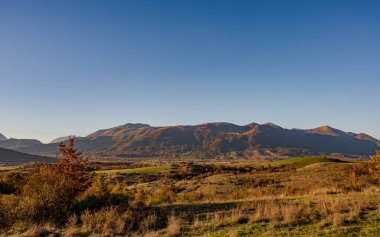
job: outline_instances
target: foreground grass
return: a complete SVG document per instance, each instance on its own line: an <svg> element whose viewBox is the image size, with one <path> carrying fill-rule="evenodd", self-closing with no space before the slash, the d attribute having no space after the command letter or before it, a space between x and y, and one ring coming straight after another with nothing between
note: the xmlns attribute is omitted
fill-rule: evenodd
<svg viewBox="0 0 380 237"><path fill-rule="evenodd" d="M350 236L380 236L380 207L378 201L379 196L377 193L365 192L356 192L356 193L333 195L323 195L318 197L296 198L289 200L285 198L267 197L267 199L246 201L241 202L234 207L232 204L230 209L216 211L212 209L208 210L204 207L203 213L199 212L193 221L187 222L182 227L182 236L283 236L337 236L341 237ZM166 229L159 232L157 236L170 236ZM186 214L182 213L183 218L186 218Z"/></svg>
<svg viewBox="0 0 380 237"><path fill-rule="evenodd" d="M338 226L334 223L334 218L326 218L325 220L295 225L290 225L278 223L265 222L236 224L232 223L220 224L210 224L203 229L198 229L192 226L188 228L188 232L184 233L183 236L219 236L223 237L238 236L261 236L265 237L284 236L305 236L312 237L323 236L346 237L367 236L380 237L380 216L378 212L374 211L370 211L369 213L364 214L359 218L352 222L344 221Z"/></svg>
<svg viewBox="0 0 380 237"><path fill-rule="evenodd" d="M123 169L130 166L114 166L108 170L102 170L92 173L96 179L86 194L91 202L109 200L106 204L100 204L98 208L69 213L65 224L52 224L48 221L39 223L12 223L10 228L5 228L2 232L19 236L45 236L51 233L60 236L186 236L297 236L380 236L380 188L369 174L366 167L360 163L350 162L320 157L305 157L257 164L253 163L225 164L212 166L205 164L184 163L171 166L165 165ZM4 205L11 204L12 196L3 195ZM358 179L353 184L350 178L354 170ZM127 197L128 202L116 202L121 197Z"/></svg>
<svg viewBox="0 0 380 237"><path fill-rule="evenodd" d="M122 174L129 174L133 173L144 174L154 175L170 169L172 167L170 166L150 166L148 167L133 168L127 169L123 169L105 170L97 171L94 173L101 174L119 173Z"/></svg>

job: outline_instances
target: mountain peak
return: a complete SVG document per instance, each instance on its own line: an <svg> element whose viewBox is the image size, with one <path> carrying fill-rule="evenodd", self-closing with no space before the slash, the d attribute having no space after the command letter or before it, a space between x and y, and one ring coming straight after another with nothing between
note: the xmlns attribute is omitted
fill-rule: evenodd
<svg viewBox="0 0 380 237"><path fill-rule="evenodd" d="M360 140L364 140L369 141L376 143L380 143L378 142L380 141L367 134L361 133L359 134L355 134L355 137Z"/></svg>
<svg viewBox="0 0 380 237"><path fill-rule="evenodd" d="M271 122L267 122L269 123L265 123L264 125L269 126L275 128L283 128Z"/></svg>
<svg viewBox="0 0 380 237"><path fill-rule="evenodd" d="M334 136L338 136L338 134L340 131L327 125L325 125L312 129L305 130L306 133L317 134L321 135Z"/></svg>

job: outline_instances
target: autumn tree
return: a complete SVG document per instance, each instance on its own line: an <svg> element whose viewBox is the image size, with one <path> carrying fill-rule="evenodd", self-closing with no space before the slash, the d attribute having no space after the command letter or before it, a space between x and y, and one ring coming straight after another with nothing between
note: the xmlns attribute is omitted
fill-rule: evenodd
<svg viewBox="0 0 380 237"><path fill-rule="evenodd" d="M72 136L67 143L63 142L59 144L59 151L57 155L57 171L62 174L66 175L69 178L71 186L78 191L84 191L88 184L88 178L86 174L86 164L88 161L81 152L77 151L75 147L75 140Z"/></svg>

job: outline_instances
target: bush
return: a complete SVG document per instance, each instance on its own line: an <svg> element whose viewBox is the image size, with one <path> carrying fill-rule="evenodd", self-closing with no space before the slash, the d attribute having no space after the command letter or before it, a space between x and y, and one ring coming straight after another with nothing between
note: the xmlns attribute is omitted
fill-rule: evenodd
<svg viewBox="0 0 380 237"><path fill-rule="evenodd" d="M163 203L171 203L174 199L175 193L170 189L166 187L162 187L152 194L153 195L148 196L146 203L148 205L157 205Z"/></svg>
<svg viewBox="0 0 380 237"><path fill-rule="evenodd" d="M124 232L125 227L126 223L124 219L120 214L115 207L108 207L110 208L105 208L95 212L85 211L80 217L82 225L83 230L88 233L95 233L103 235L107 235L120 234Z"/></svg>
<svg viewBox="0 0 380 237"><path fill-rule="evenodd" d="M377 151L376 155L375 155L371 157L371 161L369 170L370 172L376 180L380 183L380 150L378 151Z"/></svg>
<svg viewBox="0 0 380 237"><path fill-rule="evenodd" d="M70 184L68 177L62 174L58 174L53 166L46 165L42 165L37 172L31 174L28 178L28 180L22 189L19 210L21 214L20 218L22 219L31 220L35 222L43 222L49 220L54 221L58 221L65 217L74 203L75 199L75 191Z"/></svg>
<svg viewBox="0 0 380 237"><path fill-rule="evenodd" d="M96 176L93 180L91 185L79 198L79 202L76 209L79 211L86 210L86 209L95 210L101 209L103 207L111 205L127 205L130 198L122 193L117 192L118 187L112 190L106 182L104 176Z"/></svg>

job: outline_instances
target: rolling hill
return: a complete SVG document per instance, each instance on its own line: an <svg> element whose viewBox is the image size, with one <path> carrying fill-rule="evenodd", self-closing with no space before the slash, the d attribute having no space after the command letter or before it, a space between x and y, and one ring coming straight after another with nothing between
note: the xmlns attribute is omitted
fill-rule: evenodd
<svg viewBox="0 0 380 237"><path fill-rule="evenodd" d="M95 150L104 148L113 144L114 144L112 137L106 136L98 136L100 137L90 138L81 138L83 137L76 138L76 146L80 151L89 152ZM55 142L57 143L41 144L43 143L24 147L19 147L13 149L21 152L33 154L54 155L58 150L58 146L60 142Z"/></svg>
<svg viewBox="0 0 380 237"><path fill-rule="evenodd" d="M30 163L35 162L54 162L54 158L39 156L27 154L11 150L0 148L0 163L5 164L11 163L12 164Z"/></svg>
<svg viewBox="0 0 380 237"><path fill-rule="evenodd" d="M68 140L72 137L75 137L77 139L82 138L74 135L70 135L68 136L60 137L55 139L50 142L49 141L49 145L51 143L55 144L53 143L58 143L63 142Z"/></svg>
<svg viewBox="0 0 380 237"><path fill-rule="evenodd" d="M11 149L16 149L25 147L29 147L34 145L38 145L42 144L41 142L35 139L19 139L9 138L11 139L0 140L0 148Z"/></svg>

